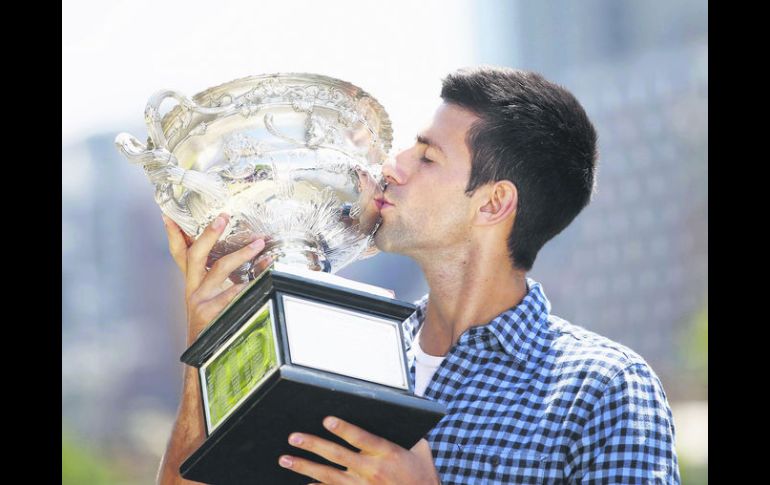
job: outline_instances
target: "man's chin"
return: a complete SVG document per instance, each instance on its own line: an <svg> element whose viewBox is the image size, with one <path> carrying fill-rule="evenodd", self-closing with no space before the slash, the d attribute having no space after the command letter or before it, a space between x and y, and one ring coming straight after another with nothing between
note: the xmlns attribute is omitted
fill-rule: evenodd
<svg viewBox="0 0 770 485"><path fill-rule="evenodd" d="M383 230L382 224L375 233L373 239L375 246L382 252L393 252L393 248L392 239L388 237L387 230Z"/></svg>
<svg viewBox="0 0 770 485"><path fill-rule="evenodd" d="M374 234L373 239L374 244L377 248L380 251L384 252L388 252L387 246L387 242L384 237L383 238L380 234L380 230L378 228L378 231Z"/></svg>

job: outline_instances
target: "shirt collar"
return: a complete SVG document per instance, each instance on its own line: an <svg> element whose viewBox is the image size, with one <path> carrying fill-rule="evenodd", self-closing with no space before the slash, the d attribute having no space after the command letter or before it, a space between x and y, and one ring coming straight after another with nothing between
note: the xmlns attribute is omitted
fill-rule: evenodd
<svg viewBox="0 0 770 485"><path fill-rule="evenodd" d="M547 349L553 335L549 328L550 302L547 298L541 284L530 278L526 278L528 291L520 303L502 313L486 324L469 328L459 338L457 346L480 350L501 350L523 363L536 362ZM429 294L415 302L417 309L404 323L404 328L407 347L410 347L424 319Z"/></svg>

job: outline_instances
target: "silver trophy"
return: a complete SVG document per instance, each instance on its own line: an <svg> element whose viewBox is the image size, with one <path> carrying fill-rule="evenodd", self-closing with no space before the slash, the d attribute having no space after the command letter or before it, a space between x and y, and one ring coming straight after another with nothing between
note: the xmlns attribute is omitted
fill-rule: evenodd
<svg viewBox="0 0 770 485"><path fill-rule="evenodd" d="M198 368L207 439L184 463L179 472L187 479L217 483L303 483L303 477L277 466L278 455L289 453L324 462L318 457L288 446L285 439L292 430L312 433L351 447L320 426L325 415L336 415L409 449L446 413L441 404L413 395L400 323L414 311L414 306L394 299L384 290L330 274L357 260L377 253L372 237L381 222L378 203L384 188L380 168L391 146L392 130L386 111L373 97L350 83L321 75L292 73L251 76L210 88L190 98L171 90L160 91L151 97L144 112L149 134L146 144L123 132L114 140L120 151L132 162L142 166L156 189L155 198L163 213L176 222L190 237L197 238L211 221L222 212L230 214L230 222L210 254L208 266L260 236L266 239L265 251L230 275L233 282L252 281L201 333L180 360ZM275 261L265 271L257 272L263 257ZM162 115L161 104L172 99L175 105Z"/></svg>
<svg viewBox="0 0 770 485"><path fill-rule="evenodd" d="M333 273L358 259L377 253L372 238L380 220L375 198L382 193L381 165L391 145L392 131L388 115L375 99L350 83L314 74L277 74L246 77L203 91L190 99L175 91L163 90L151 97L144 112L149 134L146 145L127 133L119 134L115 141L121 152L132 162L141 165L156 188L155 198L162 211L195 239L221 211L231 215L229 225L211 253L210 265L221 257L240 248L256 236L265 237L267 245L260 257ZM252 270L259 261L250 262L237 270L232 278L243 281L256 277ZM165 116L161 116L161 105L168 99L177 103Z"/></svg>

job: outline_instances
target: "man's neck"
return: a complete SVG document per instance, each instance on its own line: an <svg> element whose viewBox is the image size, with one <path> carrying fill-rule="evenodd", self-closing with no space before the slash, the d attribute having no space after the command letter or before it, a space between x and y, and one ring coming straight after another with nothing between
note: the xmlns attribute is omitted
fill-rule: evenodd
<svg viewBox="0 0 770 485"><path fill-rule="evenodd" d="M420 335L420 345L423 351L431 355L445 355L467 329L488 323L501 313L521 302L527 293L526 272L514 270L506 252L485 255L483 251L470 249L464 254L445 254L443 258L435 258L428 261L418 261L425 275L430 291L426 314Z"/></svg>

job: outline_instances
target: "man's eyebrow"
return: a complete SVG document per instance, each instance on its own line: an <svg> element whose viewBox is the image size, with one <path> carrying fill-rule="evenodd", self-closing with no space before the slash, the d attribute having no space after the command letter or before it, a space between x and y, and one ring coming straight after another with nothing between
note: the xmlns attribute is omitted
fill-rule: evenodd
<svg viewBox="0 0 770 485"><path fill-rule="evenodd" d="M419 135L416 135L415 139L417 143L425 144L435 149L445 156L444 152L439 145L430 140L429 138L423 135L417 134Z"/></svg>

